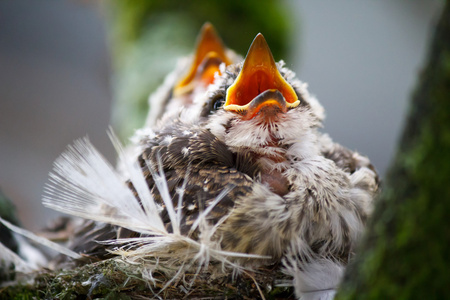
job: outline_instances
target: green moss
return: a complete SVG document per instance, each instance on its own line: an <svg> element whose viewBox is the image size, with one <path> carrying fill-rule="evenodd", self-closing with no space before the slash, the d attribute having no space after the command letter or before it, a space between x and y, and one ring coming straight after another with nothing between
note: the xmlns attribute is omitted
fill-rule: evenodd
<svg viewBox="0 0 450 300"><path fill-rule="evenodd" d="M29 285L20 285L10 286L0 291L0 299L27 299L27 297L35 299L62 299L66 300L91 298L120 299L151 298L157 293L163 298L175 299L186 298L206 298L211 297L235 299L247 298L252 299L260 298L260 293L257 284L268 299L293 298L293 288L281 287L276 288L275 282L286 281L287 276L278 271L261 269L254 273L251 277L246 274L242 274L236 277L230 274L218 272L217 266L211 265L209 269L204 270L197 276L189 272L185 273L182 280L175 281L166 287L167 282L172 279L174 273L167 273L157 268L153 270L152 277L156 280L152 282L143 279L139 265L132 265L114 260L108 260L91 264L76 268L57 272L43 271L34 275L34 283Z"/></svg>

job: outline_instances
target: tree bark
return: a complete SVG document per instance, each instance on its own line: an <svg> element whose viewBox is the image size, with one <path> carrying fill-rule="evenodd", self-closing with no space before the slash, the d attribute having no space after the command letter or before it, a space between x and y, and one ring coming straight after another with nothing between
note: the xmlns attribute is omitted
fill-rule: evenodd
<svg viewBox="0 0 450 300"><path fill-rule="evenodd" d="M396 156L387 177L383 193L378 201L366 234L355 260L348 268L337 299L446 299L450 294L449 286L450 280L450 131L450 2L447 0L433 37L426 65L419 79L418 85L411 101L409 114Z"/></svg>

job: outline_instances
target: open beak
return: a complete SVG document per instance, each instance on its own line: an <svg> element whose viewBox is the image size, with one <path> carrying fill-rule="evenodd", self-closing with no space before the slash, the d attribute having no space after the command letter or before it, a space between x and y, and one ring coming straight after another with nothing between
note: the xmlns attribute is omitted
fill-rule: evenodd
<svg viewBox="0 0 450 300"><path fill-rule="evenodd" d="M258 34L251 45L244 62L242 69L234 83L228 88L225 101L224 109L228 111L232 111L243 115L245 119L250 119L262 112L273 112L271 113L286 112L288 109L297 107L300 103L298 99L297 95L292 87L282 76L278 70L271 52L267 43L262 34Z"/></svg>
<svg viewBox="0 0 450 300"><path fill-rule="evenodd" d="M217 34L213 26L208 22L203 25L203 26L199 35L197 38L197 43L195 55L189 71L176 85L174 88L174 95L179 96L190 92L199 84L208 85L214 81L214 73L219 72L219 67L221 63L225 63L227 65L231 64L231 60L227 57L225 48L220 38Z"/></svg>

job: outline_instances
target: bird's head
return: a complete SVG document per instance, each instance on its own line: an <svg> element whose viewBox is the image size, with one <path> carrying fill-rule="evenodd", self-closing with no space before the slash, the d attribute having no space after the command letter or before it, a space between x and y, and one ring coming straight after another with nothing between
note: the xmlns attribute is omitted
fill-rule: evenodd
<svg viewBox="0 0 450 300"><path fill-rule="evenodd" d="M226 66L232 63L232 59L226 48L223 44L211 23L206 22L203 26L197 38L196 49L189 70L175 85L173 91L174 96L177 97L192 93L196 88L200 87L204 89L207 85L211 84L214 80L216 73L220 74L220 66L223 62Z"/></svg>
<svg viewBox="0 0 450 300"><path fill-rule="evenodd" d="M241 115L243 120L249 120L255 118L263 118L270 119L278 114L284 114L290 109L297 107L301 103L297 95L293 88L283 77L279 71L269 48L262 34L258 34L254 40L248 52L241 70L234 83L227 89L226 96L226 101L222 109Z"/></svg>
<svg viewBox="0 0 450 300"><path fill-rule="evenodd" d="M187 115L196 115L204 101L204 95L207 88L210 84L214 82L215 78L221 74L225 67L243 59L233 51L225 47L213 26L209 23L205 23L197 37L196 48L193 55L180 59L177 68L167 76L164 83L150 98L150 103L151 109L147 118L146 125L152 127L155 125L162 126L177 116L183 111L190 110L194 112Z"/></svg>
<svg viewBox="0 0 450 300"><path fill-rule="evenodd" d="M229 66L222 76L208 89L208 100L203 108L202 117L208 117L208 128L232 149L239 151L245 149L260 154L268 153L270 155L283 152L291 145L297 142L321 124L321 107L315 99L309 95L304 84L294 78L294 73L285 67L283 62L275 63L274 59L267 43L262 34L258 34L252 44L243 63Z"/></svg>

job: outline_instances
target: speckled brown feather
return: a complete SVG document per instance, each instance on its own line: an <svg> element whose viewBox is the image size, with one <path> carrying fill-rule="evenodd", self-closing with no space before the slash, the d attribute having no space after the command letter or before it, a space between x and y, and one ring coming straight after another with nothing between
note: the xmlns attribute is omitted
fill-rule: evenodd
<svg viewBox="0 0 450 300"><path fill-rule="evenodd" d="M157 202L163 206L163 202L155 186L153 176L149 166L157 166L161 163L168 187L175 206L178 200L177 191L184 186L183 197L181 229L182 234L187 234L198 215L202 211L226 188L230 189L220 202L213 208L207 218L213 225L228 213L235 203L235 199L250 192L253 182L249 175L254 176L257 172L257 167L249 162L237 164L236 160L243 161L238 155L232 153L226 146L207 130L194 126L187 130L182 123L174 122L174 124L160 133L154 138L141 141L146 148L138 158L149 187ZM162 216L170 231L170 220L166 211L162 211Z"/></svg>

